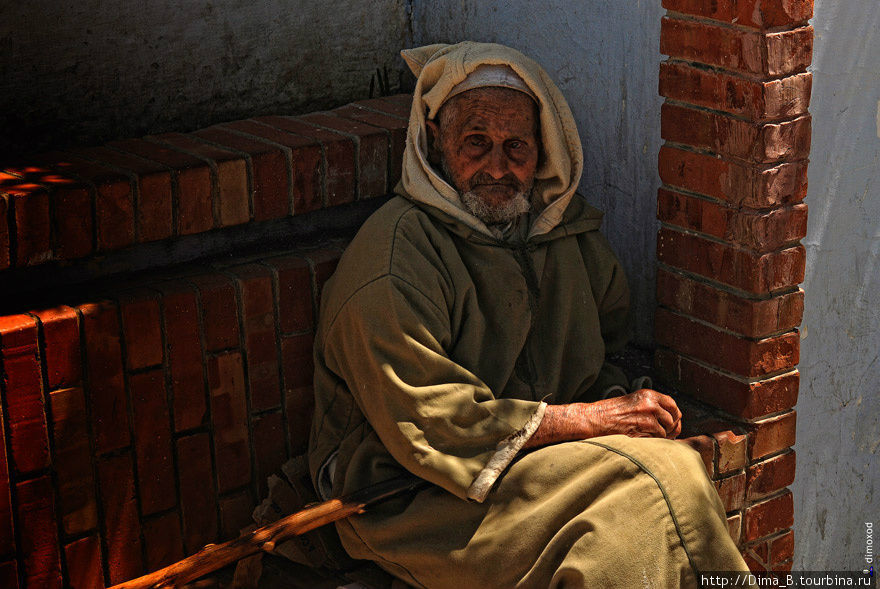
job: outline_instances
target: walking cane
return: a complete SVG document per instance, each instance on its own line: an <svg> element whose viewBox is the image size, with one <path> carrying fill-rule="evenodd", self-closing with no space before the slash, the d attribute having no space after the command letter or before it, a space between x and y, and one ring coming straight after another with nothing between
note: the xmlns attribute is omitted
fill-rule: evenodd
<svg viewBox="0 0 880 589"><path fill-rule="evenodd" d="M409 477L397 477L370 486L346 496L312 505L239 538L222 544L209 544L193 555L157 571L114 586L109 589L162 589L180 586L246 557L262 551L271 553L276 546L286 540L327 524L362 513L369 507L377 503L405 493L414 492L428 485L426 481Z"/></svg>

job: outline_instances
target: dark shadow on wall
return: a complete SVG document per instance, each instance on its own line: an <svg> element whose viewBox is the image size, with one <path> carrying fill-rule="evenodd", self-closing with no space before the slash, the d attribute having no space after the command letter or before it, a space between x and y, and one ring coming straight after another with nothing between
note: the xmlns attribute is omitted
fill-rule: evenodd
<svg viewBox="0 0 880 589"><path fill-rule="evenodd" d="M124 0L120 3L1 3L0 12L0 160L7 160L49 149L99 144L114 139L174 131L185 132L221 122L269 114L297 114L330 108L368 97L377 70L388 69L389 94L398 92L398 72L406 70L398 54L408 39L408 15L398 0L378 0L372 3L344 0L328 11L323 3L219 0L177 3L146 3Z"/></svg>

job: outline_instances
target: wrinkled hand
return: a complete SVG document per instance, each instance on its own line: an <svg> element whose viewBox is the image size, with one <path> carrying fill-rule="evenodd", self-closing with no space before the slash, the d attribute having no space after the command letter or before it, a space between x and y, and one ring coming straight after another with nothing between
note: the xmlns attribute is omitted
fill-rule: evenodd
<svg viewBox="0 0 880 589"><path fill-rule="evenodd" d="M640 389L632 393L596 402L590 404L589 417L595 436L617 434L624 434L631 437L653 437L675 439L681 432L681 412L672 398L652 389Z"/></svg>

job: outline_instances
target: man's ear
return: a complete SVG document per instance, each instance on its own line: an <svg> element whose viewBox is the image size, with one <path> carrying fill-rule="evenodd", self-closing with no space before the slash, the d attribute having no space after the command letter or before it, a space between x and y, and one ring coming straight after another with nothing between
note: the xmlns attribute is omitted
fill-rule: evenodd
<svg viewBox="0 0 880 589"><path fill-rule="evenodd" d="M427 139L428 149L428 161L433 165L439 165L441 161L440 128L435 120L426 120Z"/></svg>

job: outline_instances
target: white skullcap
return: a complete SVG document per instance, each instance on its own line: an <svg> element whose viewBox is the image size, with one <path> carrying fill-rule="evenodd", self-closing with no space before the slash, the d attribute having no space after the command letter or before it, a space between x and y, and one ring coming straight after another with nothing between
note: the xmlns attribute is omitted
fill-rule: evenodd
<svg viewBox="0 0 880 589"><path fill-rule="evenodd" d="M537 103L538 99L521 78L511 67L504 65L483 64L478 66L461 82L453 87L443 101L444 103L454 96L473 89L484 87L501 87L523 92Z"/></svg>

